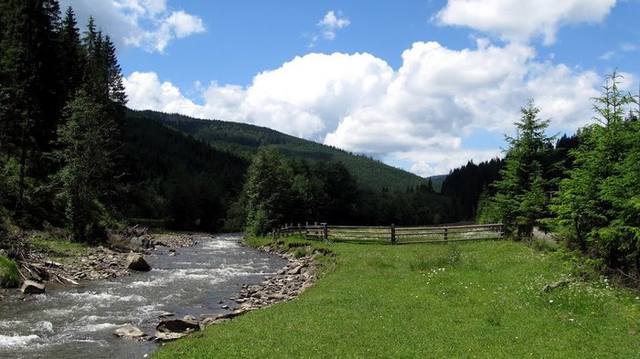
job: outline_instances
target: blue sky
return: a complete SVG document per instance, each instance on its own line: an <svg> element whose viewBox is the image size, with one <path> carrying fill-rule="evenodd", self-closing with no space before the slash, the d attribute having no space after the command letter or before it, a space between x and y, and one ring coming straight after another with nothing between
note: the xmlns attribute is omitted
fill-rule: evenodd
<svg viewBox="0 0 640 359"><path fill-rule="evenodd" d="M571 132L591 120L589 98L597 93L603 75L616 67L625 73L627 87L636 89L640 66L640 29L637 25L640 1L591 0L535 1L484 0L414 1L203 1L141 0L62 0L63 6L73 5L82 21L92 12L101 26L116 39L132 108L184 113L192 116L253 123L380 158L386 162L426 176L445 172L470 160L485 160L499 154L504 133L512 132L510 124L518 117L518 107L532 97L542 109L542 115L553 120L551 132Z"/></svg>

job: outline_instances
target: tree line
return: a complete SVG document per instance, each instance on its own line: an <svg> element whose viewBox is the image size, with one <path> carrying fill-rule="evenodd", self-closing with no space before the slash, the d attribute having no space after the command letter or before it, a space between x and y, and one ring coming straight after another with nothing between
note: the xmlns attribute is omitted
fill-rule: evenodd
<svg viewBox="0 0 640 359"><path fill-rule="evenodd" d="M554 152L553 138L545 134L550 122L539 118L539 109L531 102L522 109L522 117L516 124L517 136L507 139L509 145L499 180L492 185L493 195L482 200L480 217L503 221L509 233L520 238L530 238L535 227L555 232L570 246L600 261L603 267L621 271L638 279L640 272L640 120L640 110L639 97L620 90L621 75L616 72L606 77L600 96L593 99L595 116L592 123L580 129L574 138L565 137L557 142L563 147Z"/></svg>
<svg viewBox="0 0 640 359"><path fill-rule="evenodd" d="M299 224L321 222L336 224L388 224L395 223L400 225L417 224L437 224L452 220L447 215L450 211L450 201L445 197L435 192L430 182L407 188L403 191L384 188L378 191L361 186L357 182L341 162L312 162L288 159L273 147L262 147L255 156L247 172L246 180L241 197L230 212L235 223L246 226L247 232L254 234L264 234L280 225L287 223Z"/></svg>
<svg viewBox="0 0 640 359"><path fill-rule="evenodd" d="M117 60L115 46L109 37L97 29L94 19L90 19L83 33L79 32L74 12L70 7L61 17L59 3L54 0L7 0L0 3L0 136L0 208L19 225L32 226L44 221L68 225L76 239L84 240L105 228L112 217L115 194L118 190L118 153L121 146L119 133L126 102L121 70Z"/></svg>

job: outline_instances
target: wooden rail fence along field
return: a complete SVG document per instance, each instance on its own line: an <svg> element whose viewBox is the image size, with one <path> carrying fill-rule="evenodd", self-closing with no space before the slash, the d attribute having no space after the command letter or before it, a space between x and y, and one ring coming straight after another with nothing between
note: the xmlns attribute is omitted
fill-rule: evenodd
<svg viewBox="0 0 640 359"><path fill-rule="evenodd" d="M397 227L393 224L389 226L345 226L329 225L325 223L299 225L288 224L272 232L271 235L275 237L299 234L309 239L327 241L365 243L382 243L398 244L421 243L434 243L479 240L489 240L502 239L504 235L504 228L502 223L475 225L412 226L402 227Z"/></svg>

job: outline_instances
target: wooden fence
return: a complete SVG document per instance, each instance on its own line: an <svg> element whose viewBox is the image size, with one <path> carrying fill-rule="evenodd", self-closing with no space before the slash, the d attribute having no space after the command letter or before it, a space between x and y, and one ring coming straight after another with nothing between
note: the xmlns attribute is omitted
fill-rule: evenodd
<svg viewBox="0 0 640 359"><path fill-rule="evenodd" d="M394 225L388 226L335 226L324 223L318 224L286 225L272 232L272 236L277 237L297 234L302 235L309 239L327 241L366 243L385 243L398 244L452 242L457 241L486 240L500 239L504 237L503 224L499 223L492 224L472 225L415 226L398 227Z"/></svg>

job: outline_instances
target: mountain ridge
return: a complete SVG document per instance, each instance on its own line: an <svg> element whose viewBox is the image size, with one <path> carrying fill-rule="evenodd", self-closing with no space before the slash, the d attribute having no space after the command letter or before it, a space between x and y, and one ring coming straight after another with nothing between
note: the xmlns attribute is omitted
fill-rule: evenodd
<svg viewBox="0 0 640 359"><path fill-rule="evenodd" d="M250 159L260 146L271 146L276 148L287 157L294 159L301 159L309 161L338 161L343 163L361 185L373 189L387 189L402 190L427 183L428 179L389 165L364 155L356 154L340 149L313 141L300 138L265 127L250 124L233 122L214 119L212 120L194 118L186 115L165 113L151 110L128 110L126 116L136 118L143 118L161 123L162 125L188 135L207 144L217 150L231 153L246 159Z"/></svg>

